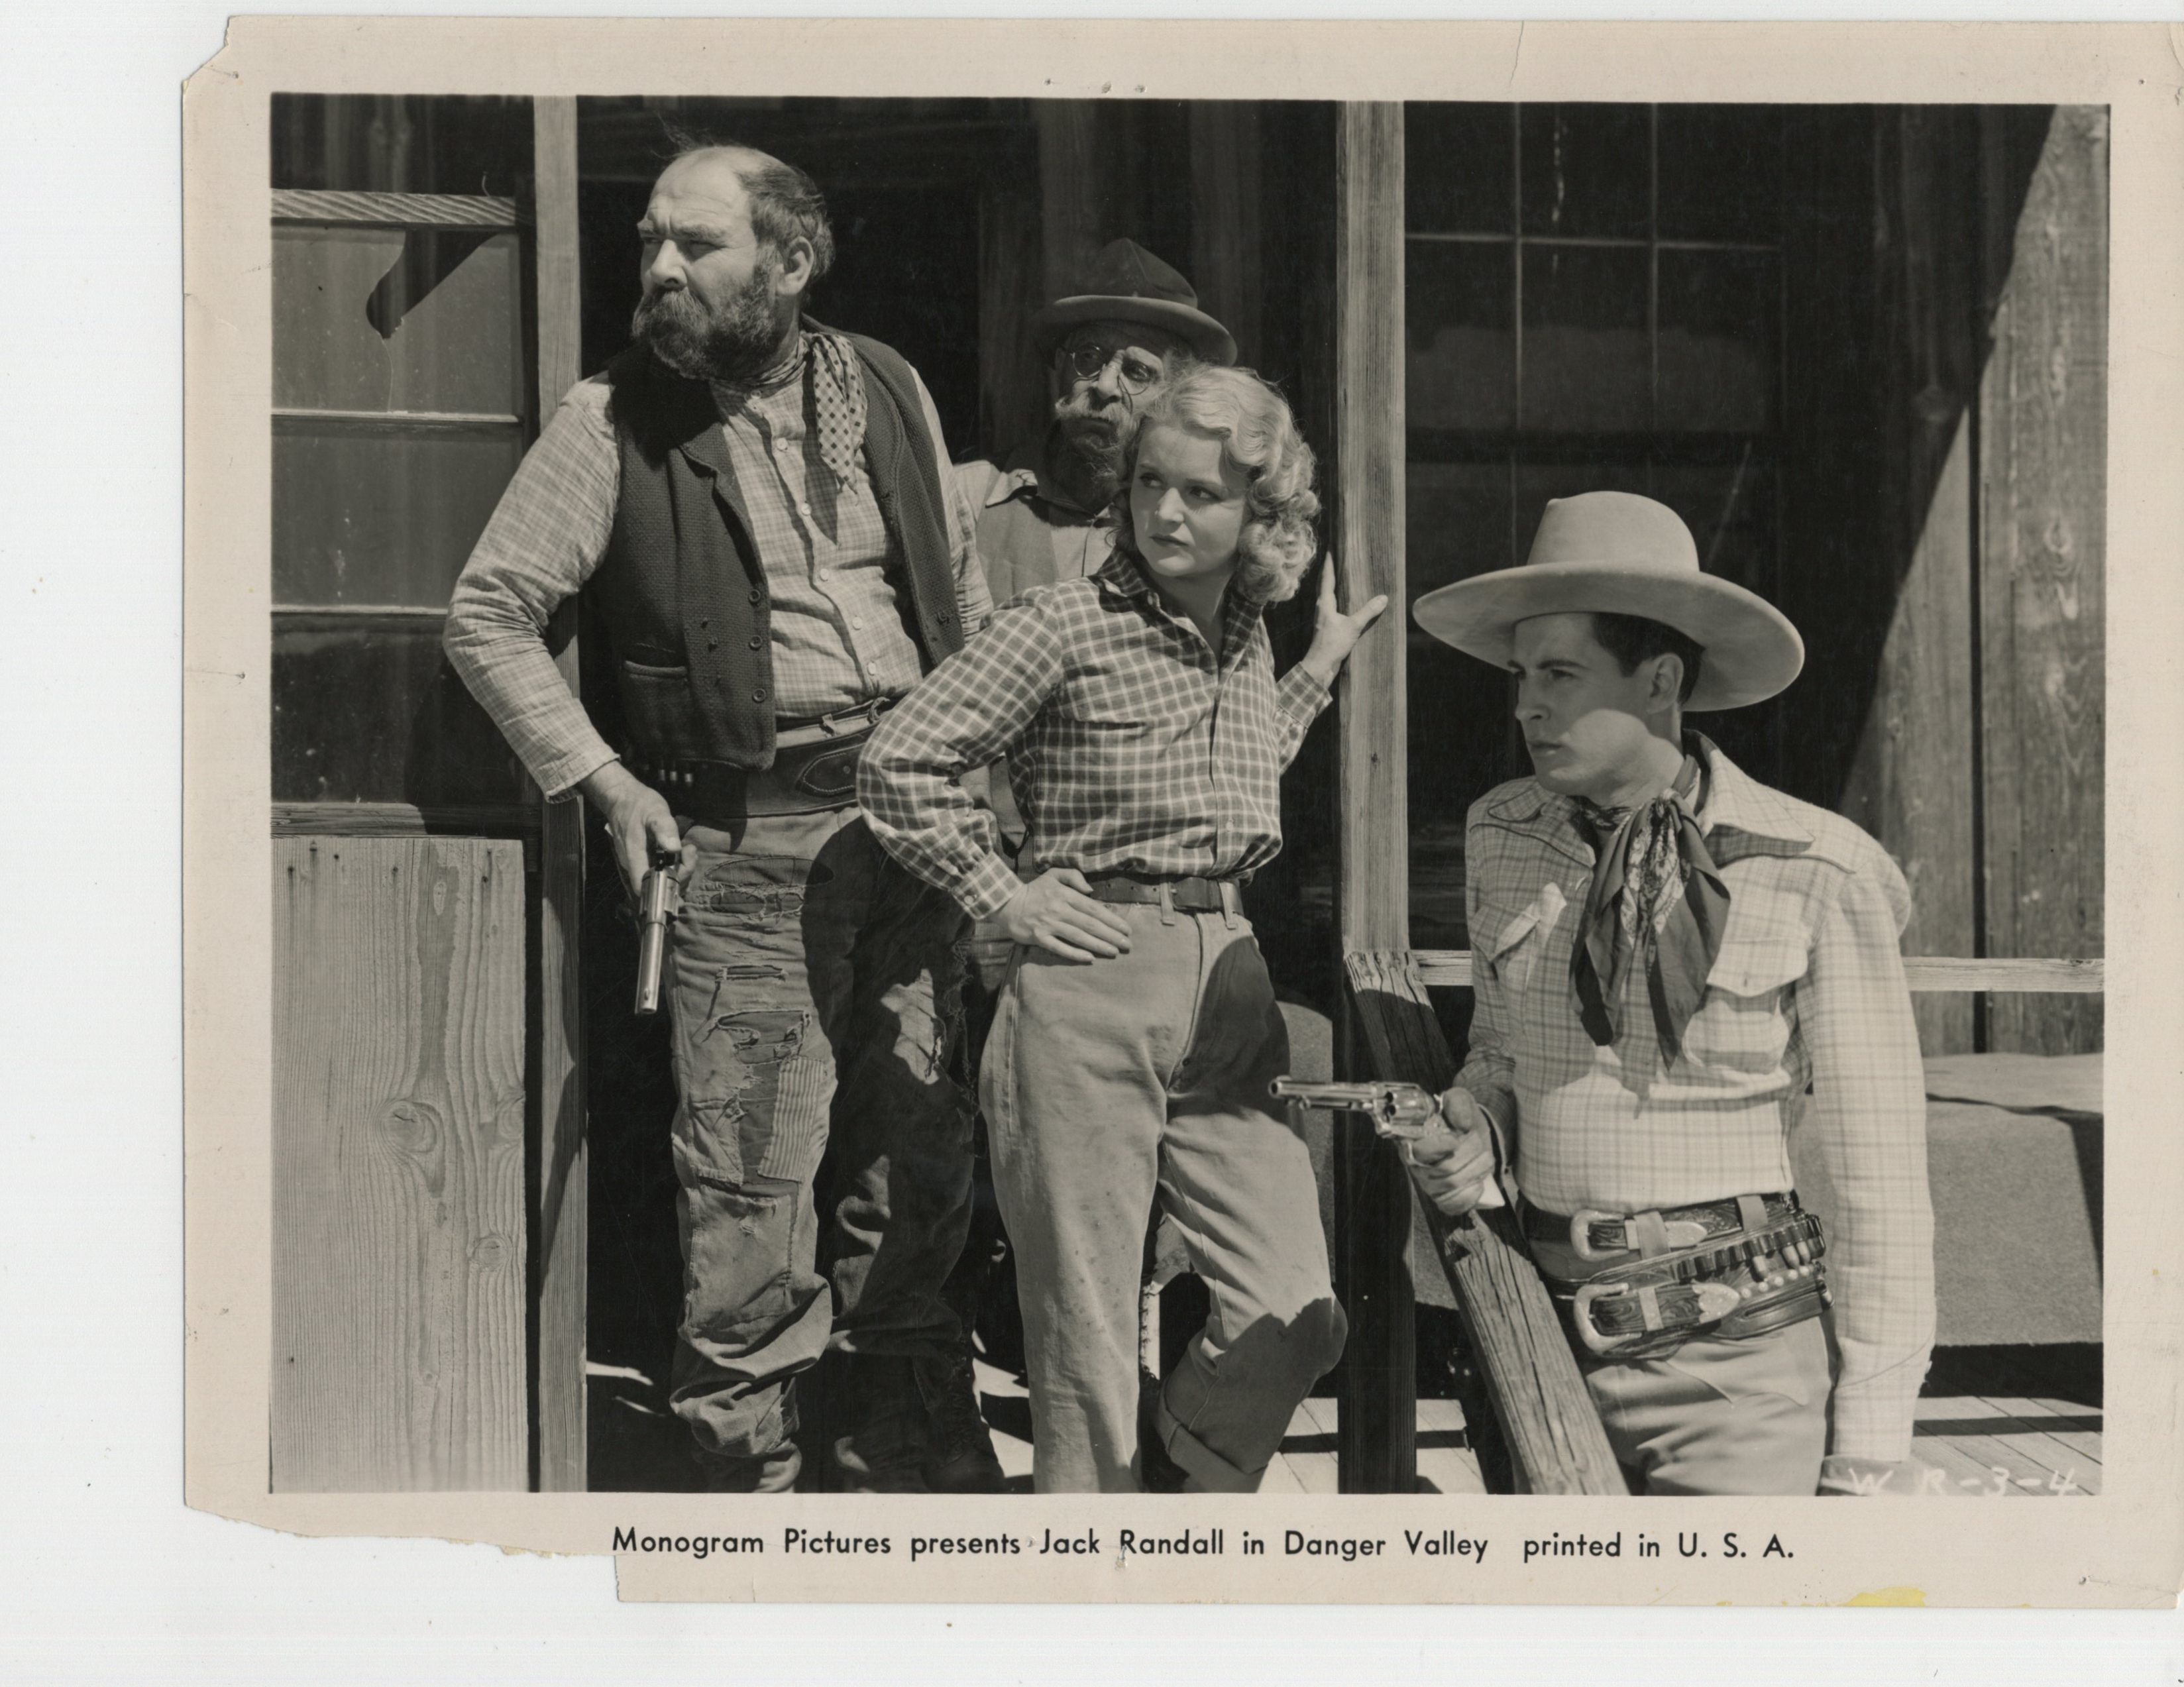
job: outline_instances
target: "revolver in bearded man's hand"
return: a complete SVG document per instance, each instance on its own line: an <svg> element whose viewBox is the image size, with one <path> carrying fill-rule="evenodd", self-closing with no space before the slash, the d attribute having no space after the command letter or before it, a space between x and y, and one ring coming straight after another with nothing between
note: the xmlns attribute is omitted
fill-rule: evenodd
<svg viewBox="0 0 2184 1687"><path fill-rule="evenodd" d="M637 1016L651 1016L659 1011L669 927L679 913L678 857L655 853L640 891L638 912L640 930L638 974L633 1011Z"/></svg>
<svg viewBox="0 0 2184 1687"><path fill-rule="evenodd" d="M1438 1098L1418 1085L1402 1082L1309 1083L1281 1077L1270 1086L1274 1097L1295 1101L1307 1108L1362 1114L1371 1119L1378 1135L1401 1142L1415 1142L1436 1124L1441 1112Z"/></svg>

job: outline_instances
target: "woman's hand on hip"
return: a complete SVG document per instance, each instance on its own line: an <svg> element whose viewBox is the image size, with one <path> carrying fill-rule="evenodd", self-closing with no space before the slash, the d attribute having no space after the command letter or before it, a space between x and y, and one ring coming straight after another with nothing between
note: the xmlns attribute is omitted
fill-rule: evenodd
<svg viewBox="0 0 2184 1687"><path fill-rule="evenodd" d="M1115 957L1130 950L1129 926L1123 916L1095 898L1084 874L1073 867L1050 868L1022 887L993 919L1010 939L1044 949L1062 959L1081 964Z"/></svg>

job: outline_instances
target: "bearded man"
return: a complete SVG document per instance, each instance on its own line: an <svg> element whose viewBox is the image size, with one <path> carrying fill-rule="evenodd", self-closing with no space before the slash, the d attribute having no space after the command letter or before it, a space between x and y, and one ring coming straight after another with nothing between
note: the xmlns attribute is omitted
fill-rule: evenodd
<svg viewBox="0 0 2184 1687"><path fill-rule="evenodd" d="M666 967L679 1105L671 1131L686 1285L671 1403L694 1433L709 1487L778 1492L798 1484L796 1379L829 1354L846 1407L827 1442L831 1483L871 1491L1000 1485L982 1427L968 1458L936 1428L977 1408L946 1389L963 1338L939 1291L965 1237L972 1161L969 1109L950 1072L963 915L878 848L855 802L856 760L874 722L989 615L970 507L950 481L936 410L911 365L880 343L821 328L800 307L834 254L823 198L804 173L750 148L712 145L684 152L659 176L641 225L643 295L627 350L569 394L515 476L457 583L445 636L448 656L550 799L581 793L599 810L632 889L655 860L677 863L682 899ZM599 720L562 682L544 639L558 606L587 591L606 635L585 648ZM838 1200L831 1215L816 1211L812 1178L831 1145Z"/></svg>

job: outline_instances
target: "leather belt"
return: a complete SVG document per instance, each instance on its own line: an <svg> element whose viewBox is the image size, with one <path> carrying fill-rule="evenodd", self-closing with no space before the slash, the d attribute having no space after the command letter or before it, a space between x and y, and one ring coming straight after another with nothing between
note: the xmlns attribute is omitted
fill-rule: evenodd
<svg viewBox="0 0 2184 1687"><path fill-rule="evenodd" d="M1526 1204L1523 1210L1523 1231L1529 1240L1556 1242L1571 1248L1580 1258L1591 1261L1630 1250L1651 1255L1696 1245L1714 1236L1732 1234L1763 1223L1780 1222L1800 1211L1793 1193L1736 1198L1635 1214L1618 1214L1585 1208L1565 1217ZM1747 1211L1747 1201L1760 1203L1758 1210Z"/></svg>
<svg viewBox="0 0 2184 1687"><path fill-rule="evenodd" d="M1577 1342L1596 1356L1618 1360L1662 1356L1696 1334L1731 1339L1755 1336L1815 1317L1830 1304L1824 1270L1825 1239L1819 1218L1799 1209L1793 1194L1777 1194L1624 1217L1583 1211L1566 1218L1525 1206L1523 1226L1529 1239L1560 1244L1586 1264L1602 1258L1607 1262L1579 1278L1565 1277L1542 1265L1542 1278ZM1600 1250L1612 1225L1641 1230L1647 1239L1682 1237L1702 1225L1708 1232L1702 1240L1657 1248Z"/></svg>
<svg viewBox="0 0 2184 1687"><path fill-rule="evenodd" d="M1121 876L1089 877L1092 894L1099 900L1116 904L1157 904L1184 913L1222 913L1233 918L1241 912L1240 895L1241 880L1192 877L1154 880Z"/></svg>
<svg viewBox="0 0 2184 1687"><path fill-rule="evenodd" d="M856 799L857 767L863 745L894 700L890 698L833 715L778 723L775 757L771 767L755 771L717 760L689 757L655 762L632 758L628 764L633 774L661 793L677 813L703 824L727 827L752 816L822 812L852 805Z"/></svg>

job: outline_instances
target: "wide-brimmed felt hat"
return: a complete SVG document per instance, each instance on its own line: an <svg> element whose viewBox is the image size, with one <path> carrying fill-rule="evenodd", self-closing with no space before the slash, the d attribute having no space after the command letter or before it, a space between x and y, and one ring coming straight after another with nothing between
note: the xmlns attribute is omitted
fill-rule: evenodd
<svg viewBox="0 0 2184 1687"><path fill-rule="evenodd" d="M1805 649L1797 629L1779 610L1745 587L1702 571L1690 531L1674 512L1655 500L1625 493L1601 490L1548 503L1524 565L1473 576L1421 595L1412 610L1418 625L1434 637L1499 668L1510 665L1516 624L1539 615L1594 611L1642 617L1669 626L1692 639L1704 651L1696 686L1684 708L1694 711L1719 710L1754 704L1782 692L1802 671Z"/></svg>
<svg viewBox="0 0 2184 1687"><path fill-rule="evenodd" d="M1197 296L1189 281L1173 268L1131 240L1117 239L1102 248L1073 281L1070 292L1050 303L1033 317L1033 326L1041 355L1050 354L1070 329L1084 322L1104 320L1138 321L1156 326L1184 342L1203 360L1226 366L1234 363L1237 350L1233 337L1218 321L1197 308Z"/></svg>

